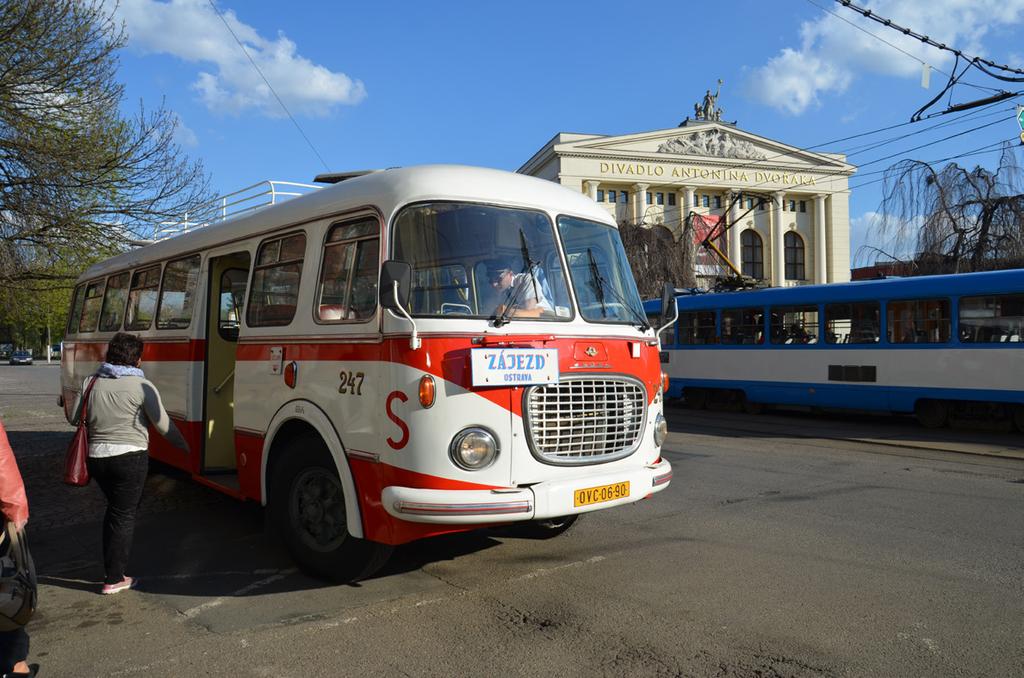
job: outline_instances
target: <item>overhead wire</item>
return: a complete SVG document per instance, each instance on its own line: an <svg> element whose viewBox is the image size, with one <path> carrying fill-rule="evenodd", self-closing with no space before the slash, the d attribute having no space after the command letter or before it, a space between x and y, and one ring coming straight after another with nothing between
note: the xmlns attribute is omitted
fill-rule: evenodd
<svg viewBox="0 0 1024 678"><path fill-rule="evenodd" d="M331 169L298 122L289 110L268 79L235 33L226 19L217 7L214 0L208 0L211 7L223 23L251 64L267 86L282 109L326 170L330 173Z"/></svg>
<svg viewBox="0 0 1024 678"><path fill-rule="evenodd" d="M846 23L869 36L879 41L900 52L924 66L926 66L948 77L952 77L952 75L930 64L893 43L888 41L876 34L855 23L833 11L819 4L814 0L805 0L810 4ZM983 90L992 91L1000 91L995 88L965 82L960 84L962 84ZM846 6L851 6L842 0L835 0Z"/></svg>

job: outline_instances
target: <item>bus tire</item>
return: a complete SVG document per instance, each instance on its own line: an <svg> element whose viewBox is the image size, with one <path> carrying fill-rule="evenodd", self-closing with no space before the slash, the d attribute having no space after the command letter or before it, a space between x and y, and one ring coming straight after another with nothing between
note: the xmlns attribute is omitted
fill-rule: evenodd
<svg viewBox="0 0 1024 678"><path fill-rule="evenodd" d="M542 540L550 539L563 534L571 529L581 516L577 514L527 522L516 525L514 530L517 536L531 539Z"/></svg>
<svg viewBox="0 0 1024 678"><path fill-rule="evenodd" d="M302 570L312 575L341 583L356 581L370 576L386 562L393 549L389 546L351 536L348 531L343 489L332 457L323 441L315 434L305 434L290 440L281 452L282 456L274 466L269 505L270 519L292 557Z"/></svg>
<svg viewBox="0 0 1024 678"><path fill-rule="evenodd" d="M939 400L923 399L916 401L914 408L914 414L919 423L926 428L941 428L947 423L949 414L949 406L944 402Z"/></svg>

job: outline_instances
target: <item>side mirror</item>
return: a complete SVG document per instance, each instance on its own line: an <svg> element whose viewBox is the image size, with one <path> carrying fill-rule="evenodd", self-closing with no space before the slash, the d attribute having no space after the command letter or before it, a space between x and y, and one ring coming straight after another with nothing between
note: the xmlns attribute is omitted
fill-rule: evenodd
<svg viewBox="0 0 1024 678"><path fill-rule="evenodd" d="M664 285L661 303L660 317L658 325L660 327L665 325L669 317L669 310L672 305L674 305L674 289L670 282Z"/></svg>
<svg viewBox="0 0 1024 678"><path fill-rule="evenodd" d="M656 331L656 335L660 335L666 329L672 326L678 318L678 307L676 302L674 286L667 282L663 290L659 326Z"/></svg>
<svg viewBox="0 0 1024 678"><path fill-rule="evenodd" d="M411 294L411 265L407 262L395 260L388 260L383 263L379 289L379 299L381 307L401 313L400 308L407 308ZM394 282L398 282L398 298L396 303Z"/></svg>
<svg viewBox="0 0 1024 678"><path fill-rule="evenodd" d="M416 324L408 310L411 293L411 265L406 262L394 260L385 261L382 267L379 294L380 305L405 318L412 326L410 341L410 349L415 350L419 349L422 343L418 335Z"/></svg>

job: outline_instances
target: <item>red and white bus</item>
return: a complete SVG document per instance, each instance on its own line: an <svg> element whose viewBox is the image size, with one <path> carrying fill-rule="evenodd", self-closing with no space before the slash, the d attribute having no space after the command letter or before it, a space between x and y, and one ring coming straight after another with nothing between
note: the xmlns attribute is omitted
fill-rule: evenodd
<svg viewBox="0 0 1024 678"><path fill-rule="evenodd" d="M264 503L297 562L309 571L344 581L366 575L383 563L392 546L420 538L499 523L522 523L535 533L556 535L585 512L636 502L668 487L672 467L659 453L668 431L662 414L663 384L657 331L648 324L614 221L590 199L553 183L502 171L455 166L426 166L373 172L115 256L86 270L75 289L62 358L62 401L69 404L102 359L109 339L118 331L134 332L146 340L142 365L192 449L184 455L153 435L149 454L221 492Z"/></svg>

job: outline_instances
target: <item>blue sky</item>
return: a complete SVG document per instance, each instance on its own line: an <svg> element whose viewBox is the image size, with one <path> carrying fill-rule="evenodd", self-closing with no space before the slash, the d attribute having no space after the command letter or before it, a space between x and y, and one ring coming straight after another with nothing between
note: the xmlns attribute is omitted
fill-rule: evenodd
<svg viewBox="0 0 1024 678"><path fill-rule="evenodd" d="M831 0L722 0L718 3L577 1L500 3L478 2L279 2L216 0L217 6L332 171L447 162L516 169L558 131L621 135L676 126L719 77L724 80L720 102L728 119L748 131L802 148L907 121L915 110L938 92L946 77L933 71L930 90L921 89L922 63L823 11L832 11L943 71L952 68L952 58L859 17ZM130 35L118 75L126 87L125 111L133 111L141 99L149 108L163 103L180 117L179 141L188 153L204 163L218 192L228 192L264 179L307 181L325 168L272 96L208 0L122 0L117 13ZM944 43L1017 67L1024 67L1024 0L877 0L861 4ZM946 127L850 156L855 166L934 141L929 147L904 155L930 161L1015 137L1019 131L1008 102ZM855 187L875 175L852 179L851 214L856 252L881 201L881 183ZM946 117L873 137L827 145L819 150L839 152L950 120ZM987 97L989 91L957 87L953 103ZM960 161L995 167L997 152ZM990 123L996 124L941 143L936 139ZM998 86L993 80L976 75L968 79L979 85ZM864 174L896 160L863 166Z"/></svg>

